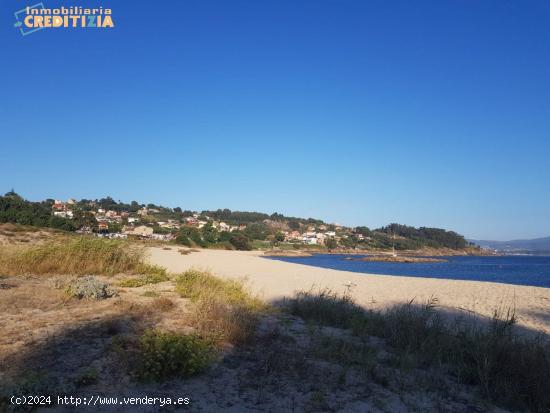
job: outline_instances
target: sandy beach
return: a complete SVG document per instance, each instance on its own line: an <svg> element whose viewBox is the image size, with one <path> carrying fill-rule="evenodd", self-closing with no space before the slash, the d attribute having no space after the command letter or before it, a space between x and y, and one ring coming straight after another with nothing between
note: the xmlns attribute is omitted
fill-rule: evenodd
<svg viewBox="0 0 550 413"><path fill-rule="evenodd" d="M269 302L277 302L300 291L316 288L327 288L344 294L348 289L358 304L370 309L382 309L395 304L407 302L413 299L419 303L424 303L432 297L436 298L442 310L451 314L466 317L478 316L491 317L496 310L515 307L518 325L530 331L537 330L550 334L550 289L538 287L522 286L483 282L364 274L321 268L261 258L262 252L256 251L245 252L240 251L202 250L185 255L178 253L179 248L175 247L170 250L159 248L149 248L149 260L153 263L166 267L170 272L178 273L192 268L208 270L222 277L237 279L245 279L249 289Z"/></svg>

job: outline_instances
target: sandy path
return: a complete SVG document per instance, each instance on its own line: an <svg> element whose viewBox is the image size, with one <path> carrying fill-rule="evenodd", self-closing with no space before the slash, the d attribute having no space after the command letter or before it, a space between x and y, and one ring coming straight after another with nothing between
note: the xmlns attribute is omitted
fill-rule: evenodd
<svg viewBox="0 0 550 413"><path fill-rule="evenodd" d="M246 277L249 288L269 301L275 301L291 296L297 291L310 289L314 287L326 287L342 293L346 291L346 284L350 282L356 285L351 288L351 293L358 303L367 308L383 308L393 304L407 302L413 299L417 302L425 303L430 297L436 297L439 301L439 305L450 312L467 316L472 312L490 318L496 309L515 306L518 324L529 329L535 329L550 333L550 288L519 286L496 283L362 274L315 267L267 259L260 257L261 253L256 251L248 252L232 251L202 250L186 255L181 255L176 248L165 250L161 248L150 248L150 262L163 266L172 272L181 272L191 268L206 269L220 276L230 278L241 278Z"/></svg>

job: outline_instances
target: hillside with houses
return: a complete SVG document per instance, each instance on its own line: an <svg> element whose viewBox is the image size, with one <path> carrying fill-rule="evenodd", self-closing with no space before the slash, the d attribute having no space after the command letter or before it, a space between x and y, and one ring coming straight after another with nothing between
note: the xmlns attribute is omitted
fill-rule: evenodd
<svg viewBox="0 0 550 413"><path fill-rule="evenodd" d="M153 204L142 204L135 201L128 203L117 201L110 197L92 200L83 199L78 201L74 199L62 200L49 199L39 202L29 202L11 190L0 198L0 223L7 222L44 227L51 227L83 234L92 234L98 237L125 239L129 238L170 242L192 247L235 249L271 248L286 249L359 250L418 250L422 248L460 250L473 247L462 236L454 232L436 228L416 228L398 224L393 224L373 230L365 226L348 227L311 218L287 217L278 213L269 214L257 212L232 211L227 209L200 212L183 209L179 207L171 208Z"/></svg>

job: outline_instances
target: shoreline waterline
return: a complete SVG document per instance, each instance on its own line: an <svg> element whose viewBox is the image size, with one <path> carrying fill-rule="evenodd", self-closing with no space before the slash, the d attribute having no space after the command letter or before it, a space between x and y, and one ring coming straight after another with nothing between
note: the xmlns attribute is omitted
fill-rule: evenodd
<svg viewBox="0 0 550 413"><path fill-rule="evenodd" d="M550 288L550 256L449 256L427 257L426 262L388 262L373 260L364 260L362 255L316 254L308 257L272 256L266 258L321 268L348 271L359 273L384 275L471 281L492 282L507 284ZM433 258L433 262L429 261Z"/></svg>
<svg viewBox="0 0 550 413"><path fill-rule="evenodd" d="M286 298L292 297L299 291L327 288L341 294L348 292L363 308L378 310L413 300L418 303L424 303L434 297L438 299L438 305L448 313L464 317L477 316L490 319L498 309L515 308L518 325L529 330L550 333L550 288L474 281L370 274L338 270L288 262L282 260L262 257L262 251L230 251L202 249L185 255L179 253L179 247L172 247L171 251L159 248L149 248L149 262L166 267L169 272L179 273L192 268L208 270L223 278L234 279L244 279L249 289L269 302L276 303L282 302Z"/></svg>

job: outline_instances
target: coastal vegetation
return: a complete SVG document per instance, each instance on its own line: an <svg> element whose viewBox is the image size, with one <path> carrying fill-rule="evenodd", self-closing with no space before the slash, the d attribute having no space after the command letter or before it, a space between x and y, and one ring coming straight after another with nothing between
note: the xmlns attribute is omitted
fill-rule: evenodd
<svg viewBox="0 0 550 413"><path fill-rule="evenodd" d="M54 228L69 232L78 232L118 238L148 239L169 241L188 247L247 250L254 248L271 249L308 249L313 247L321 251L361 250L366 251L439 249L443 250L476 252L475 248L457 233L443 229L422 227L418 228L394 223L374 230L362 225L353 228L328 223L312 218L288 217L278 213L269 214L258 212L234 211L223 209L199 212L134 201L127 203L116 201L110 197L92 200L85 199L63 202L50 199L39 202L29 202L11 190L0 198L0 224L5 223Z"/></svg>
<svg viewBox="0 0 550 413"><path fill-rule="evenodd" d="M140 338L135 375L142 381L163 381L172 377L189 377L204 371L215 357L214 349L210 343L199 336L191 334L187 335L148 329Z"/></svg>
<svg viewBox="0 0 550 413"><path fill-rule="evenodd" d="M251 250L252 248L250 239L245 235L243 234L234 234L230 237L229 241L230 243L235 249L240 250L245 250L243 251Z"/></svg>
<svg viewBox="0 0 550 413"><path fill-rule="evenodd" d="M248 291L245 280L222 278L205 271L193 270L171 275L164 268L147 264L143 258L143 246L129 242L87 237L67 237L63 242L55 241L12 249L8 261L2 249L0 301L0 321L5 324L5 334L0 340L1 357L20 354L10 362L6 371L16 378L15 383L3 388L19 392L32 389L50 393L86 391L86 386L122 383L117 389L158 389L159 382L169 382L169 386L178 386L176 379L197 376L198 382L226 375L252 387L259 400L274 386L306 387L312 389L306 398L298 399L298 410L330 409L347 398L383 405L387 394L424 394L436 400L445 399L462 400L446 382L458 383L484 400L512 409L544 412L550 405L550 354L547 342L542 339L519 335L514 328L515 318L513 311L497 313L487 325L448 320L434 298L423 305L412 301L381 311L368 311L358 305L349 294L339 294L327 289L302 292L282 303L282 309L275 309ZM27 379L28 369L38 369L34 377ZM330 393L340 394L340 402L330 399ZM32 343L23 330L33 330ZM131 287L117 292L113 285ZM0 393L0 409L6 400ZM228 389L234 381L223 382ZM211 384L219 389L220 381ZM247 403L240 397L236 403Z"/></svg>
<svg viewBox="0 0 550 413"><path fill-rule="evenodd" d="M75 275L112 275L120 273L146 274L159 272L159 269L144 262L143 257L144 252L143 247L123 241L102 239L89 237L74 237L62 241L56 240L28 247L11 247L0 250L0 273L7 275L25 275L29 274L40 275L70 274Z"/></svg>
<svg viewBox="0 0 550 413"><path fill-rule="evenodd" d="M0 223L12 223L31 226L42 227L48 227L60 229L68 231L75 231L78 227L78 223L67 219L57 217L52 214L52 210L53 200L48 200L41 202L33 202L27 201L14 192L11 191L0 197Z"/></svg>
<svg viewBox="0 0 550 413"><path fill-rule="evenodd" d="M392 352L393 361L408 368L439 369L450 373L462 383L478 386L485 398L508 408L538 412L548 411L550 407L550 344L542 337L523 337L514 330L516 319L513 309L496 311L493 318L487 326L474 323L446 320L437 308L437 299L433 298L423 305L412 302L391 307L385 311L367 311L357 306L350 295L340 295L326 289L298 293L296 297L287 302L288 312L310 322L351 331L353 335L363 340L373 336L385 340Z"/></svg>
<svg viewBox="0 0 550 413"><path fill-rule="evenodd" d="M376 232L401 238L396 248L403 249L417 249L423 247L461 249L469 246L464 237L452 231L447 231L443 229L422 227L418 228L394 223L376 230Z"/></svg>
<svg viewBox="0 0 550 413"><path fill-rule="evenodd" d="M103 300L117 295L117 291L107 283L98 279L93 276L82 276L68 282L65 291L68 296L80 299L84 299ZM58 281L58 286L61 286Z"/></svg>
<svg viewBox="0 0 550 413"><path fill-rule="evenodd" d="M140 267L137 271L143 273L136 277L128 278L120 282L118 286L124 287L128 287L132 288L139 287L150 284L156 284L162 282L168 281L169 279L168 275L165 269L162 267L152 265L148 265L146 268Z"/></svg>
<svg viewBox="0 0 550 413"><path fill-rule="evenodd" d="M190 299L194 305L191 311L190 318L191 324L196 327L198 331L207 336L212 340L219 343L226 341L236 344L248 342L253 335L261 313L267 309L266 305L259 299L246 291L242 281L221 279L207 272L191 270L180 275L175 278L175 289L182 297Z"/></svg>
<svg viewBox="0 0 550 413"><path fill-rule="evenodd" d="M107 327L99 333L92 326L83 334L101 341L104 334L112 335L111 350L128 374L137 380L147 382L163 381L175 377L187 377L204 371L218 358L223 347L228 344L237 345L248 343L255 333L260 317L267 309L266 304L248 292L240 280L223 280L207 272L189 271L179 274L168 274L165 268L146 264L143 259L143 247L127 242L84 237L54 241L37 245L3 249L0 256L0 273L3 279L13 280L9 283L2 282L2 293L14 290L13 300L5 300L1 307L9 317L8 302L17 301L17 314L26 309L33 311L41 305L48 311L93 307L95 301L104 303L100 318L106 318ZM140 287L170 280L175 290L158 290L153 294L137 293L131 288L121 298L111 282L114 275L121 276L132 273L138 277L126 278L117 285L124 287ZM174 331L167 331L158 325L160 319L177 320L184 327ZM69 333L66 345L78 350L77 335ZM123 329L110 319L114 313L123 318L128 318ZM64 324L75 320L65 319L59 327L70 328ZM88 380L81 380L80 376L74 380L82 385ZM97 317L96 311L90 310L89 317ZM81 318L86 316L85 310L78 310ZM63 320L52 319L49 323L53 325ZM39 301L34 288L41 289ZM48 390L55 394L51 384L48 380ZM38 279L26 275L39 275Z"/></svg>

